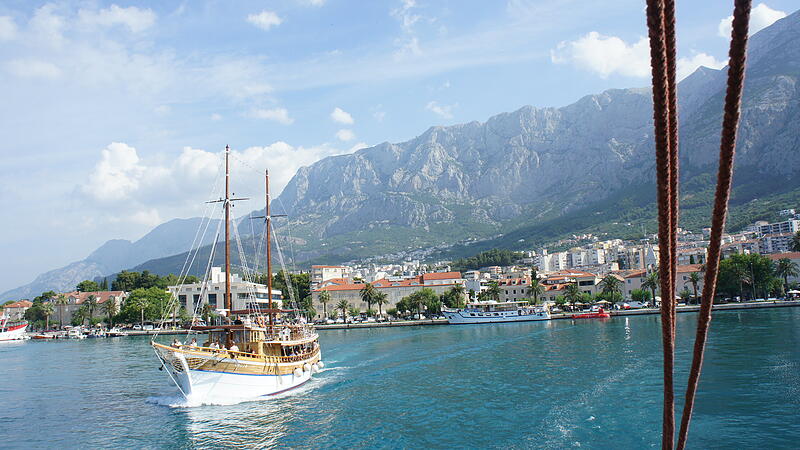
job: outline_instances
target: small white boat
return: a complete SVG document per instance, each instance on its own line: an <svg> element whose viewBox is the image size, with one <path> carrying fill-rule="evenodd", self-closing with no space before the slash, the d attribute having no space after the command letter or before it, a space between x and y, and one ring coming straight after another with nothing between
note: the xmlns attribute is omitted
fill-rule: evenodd
<svg viewBox="0 0 800 450"><path fill-rule="evenodd" d="M547 320L551 319L549 312L546 308L539 306L531 306L526 302L522 301L512 302L480 301L468 303L464 309L449 309L445 308L442 312L450 324L496 323Z"/></svg>
<svg viewBox="0 0 800 450"><path fill-rule="evenodd" d="M128 333L117 327L115 327L110 329L106 334L110 337L119 337L128 336Z"/></svg>
<svg viewBox="0 0 800 450"><path fill-rule="evenodd" d="M85 339L86 337L81 327L73 327L68 329L65 337L68 339Z"/></svg>

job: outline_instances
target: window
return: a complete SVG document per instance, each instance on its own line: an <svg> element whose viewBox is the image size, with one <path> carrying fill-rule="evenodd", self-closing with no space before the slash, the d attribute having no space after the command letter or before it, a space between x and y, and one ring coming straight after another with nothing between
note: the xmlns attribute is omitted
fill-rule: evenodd
<svg viewBox="0 0 800 450"><path fill-rule="evenodd" d="M187 299L186 295L178 295L179 301L182 307L186 307L186 303Z"/></svg>
<svg viewBox="0 0 800 450"><path fill-rule="evenodd" d="M217 300L217 295L215 294L208 294L208 302L216 304Z"/></svg>

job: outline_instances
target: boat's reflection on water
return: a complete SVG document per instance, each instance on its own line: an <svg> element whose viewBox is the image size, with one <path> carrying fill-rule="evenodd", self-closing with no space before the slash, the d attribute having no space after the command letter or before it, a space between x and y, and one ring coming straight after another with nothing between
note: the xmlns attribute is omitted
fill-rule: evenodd
<svg viewBox="0 0 800 450"><path fill-rule="evenodd" d="M214 405L184 408L180 411L185 415L186 435L191 442L190 447L271 447L278 446L288 432L289 422L301 410L296 403L287 398L271 398L263 401L253 401L230 405Z"/></svg>

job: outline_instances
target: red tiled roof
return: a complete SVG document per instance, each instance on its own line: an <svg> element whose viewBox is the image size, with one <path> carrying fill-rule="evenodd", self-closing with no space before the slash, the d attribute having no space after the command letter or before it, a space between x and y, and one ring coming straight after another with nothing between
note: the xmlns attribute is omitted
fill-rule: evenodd
<svg viewBox="0 0 800 450"><path fill-rule="evenodd" d="M315 268L344 268L344 266L340 266L324 265L312 265L312 269Z"/></svg>
<svg viewBox="0 0 800 450"><path fill-rule="evenodd" d="M688 265L681 265L677 266L677 273L685 273L700 272L701 264L690 264Z"/></svg>
<svg viewBox="0 0 800 450"><path fill-rule="evenodd" d="M93 295L97 298L97 303L101 304L106 302L111 296L118 297L122 296L126 293L123 291L106 291L86 292L72 291L74 292L64 293L67 297L75 297L76 299L75 304L81 304L87 300L89 296Z"/></svg>
<svg viewBox="0 0 800 450"><path fill-rule="evenodd" d="M421 275L423 281L434 280L461 279L461 272L437 272L435 273L426 273Z"/></svg>
<svg viewBox="0 0 800 450"><path fill-rule="evenodd" d="M32 306L34 304L30 301L24 300L23 300L3 306L1 307L4 308L28 308Z"/></svg>
<svg viewBox="0 0 800 450"><path fill-rule="evenodd" d="M636 278L644 276L646 274L646 270L641 269L643 270L636 270L631 272L624 276L624 278Z"/></svg>
<svg viewBox="0 0 800 450"><path fill-rule="evenodd" d="M420 277L402 280L392 281L385 279L376 280L371 284L377 289L382 289L402 287L417 287L421 288L425 287ZM325 290L330 291L336 291L359 290L363 289L366 283L348 283L344 284L337 284L327 285L314 290L319 291ZM454 283L447 283L449 284L437 285L435 286L446 286Z"/></svg>
<svg viewBox="0 0 800 450"><path fill-rule="evenodd" d="M771 254L765 255L769 258L773 260L777 260L785 258L790 259L800 259L800 252L788 252L786 253L781 253Z"/></svg>

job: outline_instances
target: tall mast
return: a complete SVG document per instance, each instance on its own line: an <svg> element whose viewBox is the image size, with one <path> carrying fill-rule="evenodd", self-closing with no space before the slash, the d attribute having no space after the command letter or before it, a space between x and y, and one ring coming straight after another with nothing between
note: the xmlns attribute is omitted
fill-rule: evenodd
<svg viewBox="0 0 800 450"><path fill-rule="evenodd" d="M272 277L271 252L271 222L270 201L269 178L268 168L266 171L265 169L266 203L265 209L266 231L266 247L267 269L267 273L268 277L267 282L268 296L269 320L270 330L274 326L274 320L272 290Z"/></svg>
<svg viewBox="0 0 800 450"><path fill-rule="evenodd" d="M224 204L225 210L225 271L226 275L225 282L225 295L224 306L228 313L228 315L232 309L231 290L230 257L230 232L229 228L230 222L230 209L231 203L229 187L230 176L229 169L229 159L230 149L228 145L226 145L225 154L225 200Z"/></svg>

